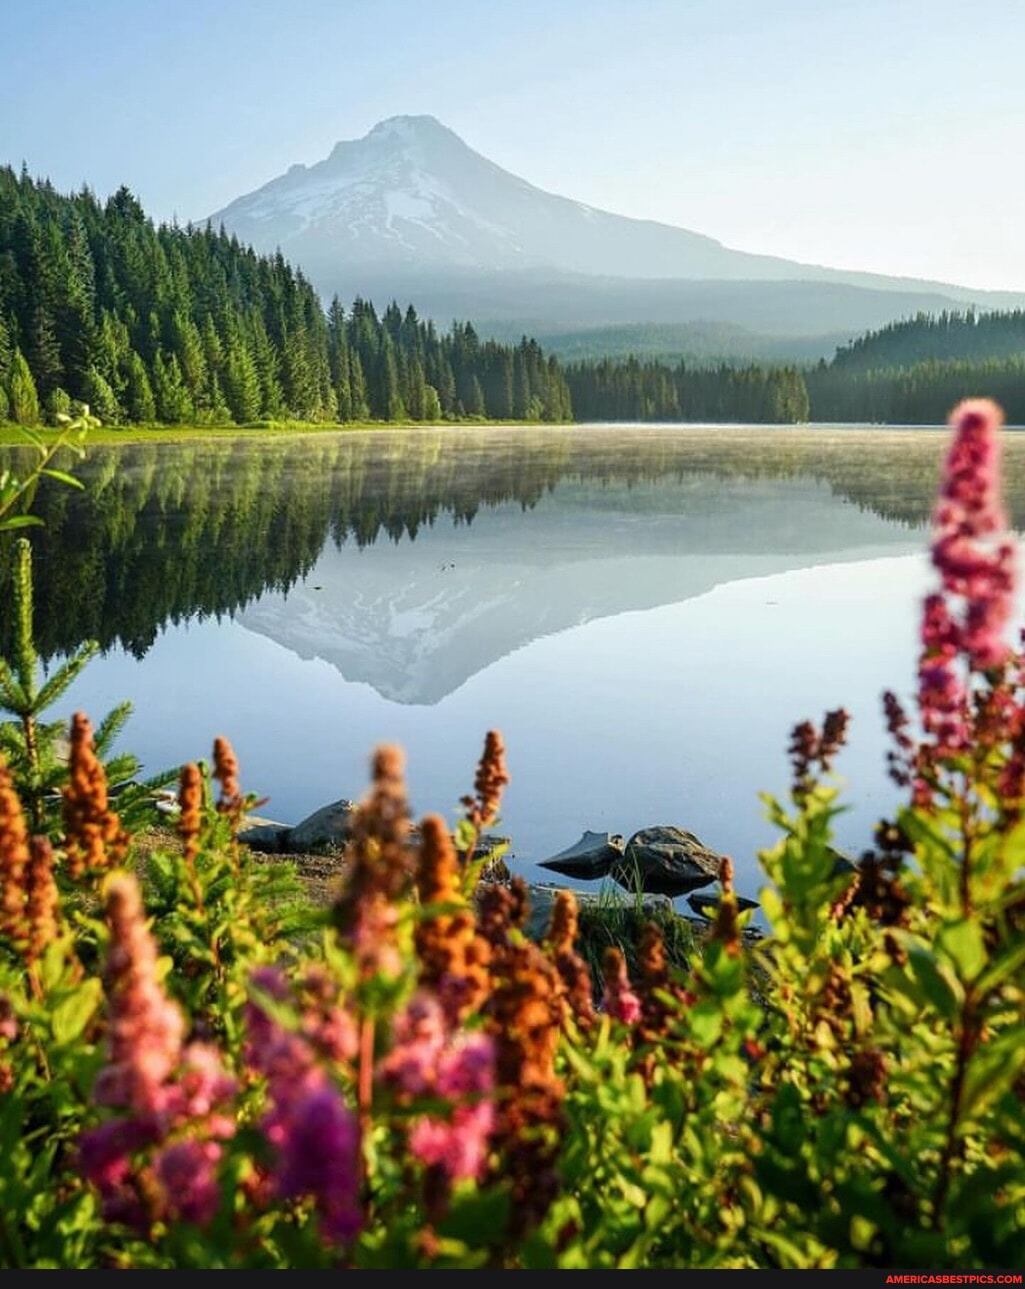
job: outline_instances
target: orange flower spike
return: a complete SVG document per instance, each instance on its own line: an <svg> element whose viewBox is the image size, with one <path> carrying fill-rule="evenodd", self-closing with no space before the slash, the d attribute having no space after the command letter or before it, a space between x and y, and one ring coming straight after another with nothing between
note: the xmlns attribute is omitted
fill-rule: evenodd
<svg viewBox="0 0 1025 1289"><path fill-rule="evenodd" d="M575 896L570 890L557 891L545 943L563 984L566 1000L578 1023L586 1029L595 1019L592 978L588 966L576 950L578 934L578 908Z"/></svg>
<svg viewBox="0 0 1025 1289"><path fill-rule="evenodd" d="M0 881L3 885L0 900L0 932L16 943L22 940L26 930L26 875L30 864L29 835L20 800L14 788L12 776L4 763L0 760Z"/></svg>
<svg viewBox="0 0 1025 1289"><path fill-rule="evenodd" d="M722 894L714 923L709 936L710 940L723 944L726 953L732 957L739 957L741 950L741 939L738 921L738 905L733 883L733 865L730 857L724 855L720 864L720 881L722 888Z"/></svg>
<svg viewBox="0 0 1025 1289"><path fill-rule="evenodd" d="M392 976L400 974L403 964L398 942L398 910L395 902L409 896L413 878L413 855L408 843L409 823L404 774L404 755L398 745L381 745L372 758L373 787L358 808L346 852L347 866L344 884L332 908L333 924L355 952L363 980L379 972Z"/></svg>
<svg viewBox="0 0 1025 1289"><path fill-rule="evenodd" d="M121 864L127 852L129 839L116 813L109 809L105 771L95 753L92 724L84 712L76 712L71 720L69 769L70 781L64 792L63 810L65 833L65 845L71 877L77 878L88 872L101 872Z"/></svg>
<svg viewBox="0 0 1025 1289"><path fill-rule="evenodd" d="M34 835L30 843L31 854L28 878L27 915L29 938L26 957L29 963L37 961L52 942L58 937L60 898L53 871L53 850L48 838Z"/></svg>
<svg viewBox="0 0 1025 1289"><path fill-rule="evenodd" d="M233 827L237 827L244 809L244 799L240 787L238 762L231 743L225 737L219 736L214 740L213 757L214 762L213 777L220 785L221 790L217 808L218 812L230 816Z"/></svg>
<svg viewBox="0 0 1025 1289"><path fill-rule="evenodd" d="M179 786L179 806L178 831L183 840L186 859L192 861L198 852L202 818L203 788L201 775L197 764L189 763L182 768Z"/></svg>
<svg viewBox="0 0 1025 1289"><path fill-rule="evenodd" d="M487 827L497 820L503 789L511 781L506 766L504 742L499 731L491 729L486 735L484 748L478 766L474 784L476 796L463 798L469 821L478 830Z"/></svg>
<svg viewBox="0 0 1025 1289"><path fill-rule="evenodd" d="M482 1003L488 989L487 965L490 959L490 946L478 933L474 916L466 906L458 875L458 854L441 815L432 814L425 817L421 824L420 860L416 877L420 905L426 909L435 904L457 905L452 911L423 916L416 926L414 940L420 964L419 982L435 990L451 1023L457 1024Z"/></svg>

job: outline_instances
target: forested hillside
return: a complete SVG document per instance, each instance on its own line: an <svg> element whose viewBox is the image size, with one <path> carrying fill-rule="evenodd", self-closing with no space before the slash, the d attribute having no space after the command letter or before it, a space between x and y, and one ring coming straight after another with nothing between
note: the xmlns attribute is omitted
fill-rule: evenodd
<svg viewBox="0 0 1025 1289"><path fill-rule="evenodd" d="M817 363L667 361L655 358L590 358L562 363L530 337L511 343L482 337L470 321L453 321L447 331L393 300L380 311L368 298L325 305L308 280L279 254L262 256L221 229L154 225L127 187L101 202L87 189L69 196L6 167L0 169L0 419L28 425L50 422L82 401L106 424L243 425L277 422L437 422L442 420L791 422L816 421L940 424L963 396L988 396L1001 403L1011 424L1025 424L1025 312L922 314L857 338Z"/></svg>
<svg viewBox="0 0 1025 1289"><path fill-rule="evenodd" d="M918 316L866 334L838 350L831 363L821 363L805 373L813 419L825 421L865 421L893 423L943 423L950 409L964 396L988 396L1001 403L1011 424L1025 424L1025 310L984 313L970 311Z"/></svg>
<svg viewBox="0 0 1025 1289"><path fill-rule="evenodd" d="M566 420L571 415L568 394L559 367L528 339L515 346L481 341L469 325L454 324L446 336L393 302L380 317L371 302L356 300L348 313L336 299L326 313L312 286L280 256L260 256L220 230L155 226L126 187L101 204L87 189L70 197L3 167L0 179L0 417L31 425L68 409L72 400L85 401L104 422L212 425L286 419L325 422L369 419L436 420L444 416Z"/></svg>

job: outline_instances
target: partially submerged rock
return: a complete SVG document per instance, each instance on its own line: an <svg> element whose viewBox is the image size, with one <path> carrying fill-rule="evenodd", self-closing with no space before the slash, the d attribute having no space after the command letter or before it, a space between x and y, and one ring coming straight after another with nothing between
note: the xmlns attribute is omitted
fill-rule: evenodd
<svg viewBox="0 0 1025 1289"><path fill-rule="evenodd" d="M706 892L691 893L687 898L687 903L698 916L708 920L713 920L720 906L722 897L720 893ZM759 907L759 902L742 896L736 896L738 911L743 911Z"/></svg>
<svg viewBox="0 0 1025 1289"><path fill-rule="evenodd" d="M619 885L632 892L637 890L675 897L718 881L723 856L705 845L693 833L672 825L657 825L640 830L632 835L620 860L613 863L609 874Z"/></svg>
<svg viewBox="0 0 1025 1289"><path fill-rule="evenodd" d="M621 835L587 830L576 843L539 863L539 867L546 868L563 875L583 879L596 879L607 875L615 862L622 859L625 848L625 841Z"/></svg>

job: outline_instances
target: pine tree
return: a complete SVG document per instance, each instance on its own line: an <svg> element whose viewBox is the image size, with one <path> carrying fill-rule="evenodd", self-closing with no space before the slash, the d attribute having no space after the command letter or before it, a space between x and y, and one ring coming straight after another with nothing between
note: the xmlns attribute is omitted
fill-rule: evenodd
<svg viewBox="0 0 1025 1289"><path fill-rule="evenodd" d="M6 389L11 417L16 423L27 426L39 425L41 419L40 404L34 380L28 364L20 349L15 347Z"/></svg>
<svg viewBox="0 0 1025 1289"><path fill-rule="evenodd" d="M229 352L225 377L224 395L233 420L240 425L256 421L260 417L262 396L259 374L254 360L247 347L242 342L237 342Z"/></svg>

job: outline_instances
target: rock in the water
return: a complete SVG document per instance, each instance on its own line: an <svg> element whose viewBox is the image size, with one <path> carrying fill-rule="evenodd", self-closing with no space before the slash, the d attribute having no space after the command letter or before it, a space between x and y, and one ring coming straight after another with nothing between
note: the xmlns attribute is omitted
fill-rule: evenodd
<svg viewBox="0 0 1025 1289"><path fill-rule="evenodd" d="M675 897L718 881L723 856L709 848L692 833L672 825L658 825L643 829L633 834L626 846L622 859L614 863L609 874L619 885L630 891L662 894Z"/></svg>
<svg viewBox="0 0 1025 1289"><path fill-rule="evenodd" d="M701 892L688 895L687 902L691 908L698 916L710 920L714 918L718 910L722 898L719 893L710 893ZM743 911L759 907L758 902L742 896L736 896L738 911Z"/></svg>
<svg viewBox="0 0 1025 1289"><path fill-rule="evenodd" d="M546 868L564 875L584 879L595 879L607 875L612 865L623 857L625 846L624 838L617 834L604 833L587 830L576 843L539 863L539 867Z"/></svg>
<svg viewBox="0 0 1025 1289"><path fill-rule="evenodd" d="M348 799L340 799L317 810L290 829L287 841L287 849L296 852L314 851L321 848L344 846L351 836L354 818L358 807L356 802Z"/></svg>

